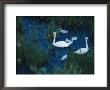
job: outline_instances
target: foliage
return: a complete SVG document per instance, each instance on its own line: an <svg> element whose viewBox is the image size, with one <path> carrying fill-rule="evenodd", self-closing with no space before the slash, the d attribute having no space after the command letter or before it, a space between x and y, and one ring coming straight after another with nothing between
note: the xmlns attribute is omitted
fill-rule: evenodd
<svg viewBox="0 0 110 90"><path fill-rule="evenodd" d="M66 61L64 61L65 63L64 64L64 68L62 69L58 67L55 68L54 74L94 74L94 61L93 50L91 50L86 54L82 55L74 54L74 53L70 51L68 55L68 57Z"/></svg>
<svg viewBox="0 0 110 90"><path fill-rule="evenodd" d="M83 28L83 31L84 29L86 33L88 31L90 34L90 40L93 41L94 31L94 17L92 16L65 16L67 17L63 16L49 16L51 17L47 17L46 21L47 19L49 23L48 24L48 32L47 37L49 41L52 41L53 39L53 32L57 31L55 32L57 32L57 36L59 36L60 32L59 34L59 29L58 28L68 29L69 30L75 32L75 31L79 31L79 33L82 29L79 28Z"/></svg>
<svg viewBox="0 0 110 90"><path fill-rule="evenodd" d="M63 29L64 26L73 27L75 28L81 26L82 25L91 26L92 27L94 23L94 19L93 18L95 17L91 16L51 16L53 17L49 16L51 17L46 17L50 19L48 20L51 21L53 20L57 27L62 27Z"/></svg>
<svg viewBox="0 0 110 90"><path fill-rule="evenodd" d="M16 57L17 61L16 59L17 63L25 63L23 62L26 60L25 53L25 47L24 43L23 36L18 35L18 32L17 35L19 38L17 38L16 51ZM19 62L19 58L21 61Z"/></svg>
<svg viewBox="0 0 110 90"><path fill-rule="evenodd" d="M48 24L48 28L47 35L49 41L52 41L53 37L53 32L55 32L57 28L56 27L54 20L53 20Z"/></svg>
<svg viewBox="0 0 110 90"><path fill-rule="evenodd" d="M17 47L17 61L20 57L22 65L23 63L28 65L29 67L31 65L32 66L38 69L35 70L39 69L48 62L48 52L46 52L37 45L36 49L33 49L34 44L33 43L29 43L29 45L26 45L25 41L24 40L21 42L22 46L21 47Z"/></svg>
<svg viewBox="0 0 110 90"><path fill-rule="evenodd" d="M18 33L23 34L23 17L21 16L17 16L16 19L16 26L17 32L20 32Z"/></svg>
<svg viewBox="0 0 110 90"><path fill-rule="evenodd" d="M81 74L79 73L84 74L93 74L94 72L94 56L92 50L90 51L86 54L82 55L75 54L71 52L70 53L67 60L65 64L65 70L67 70L68 75L69 73L74 74L79 74L77 73Z"/></svg>
<svg viewBox="0 0 110 90"><path fill-rule="evenodd" d="M48 58L48 53L47 53L42 49L39 47L36 48L36 49L32 51L31 50L29 51L33 53L30 53L31 57L31 61L28 61L28 63L37 67L41 67L42 66L47 62Z"/></svg>

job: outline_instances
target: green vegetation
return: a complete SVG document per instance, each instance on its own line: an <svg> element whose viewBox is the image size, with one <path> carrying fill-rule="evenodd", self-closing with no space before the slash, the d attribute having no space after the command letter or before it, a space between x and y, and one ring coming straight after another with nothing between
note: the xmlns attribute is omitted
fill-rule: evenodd
<svg viewBox="0 0 110 90"><path fill-rule="evenodd" d="M33 70L36 74L37 72L37 70L40 70L44 64L45 65L48 61L48 51L46 51L40 47L39 43L38 42L38 36L35 35L39 32L35 32L38 30L32 29L32 39L31 41L27 40L25 40L24 36L23 27L23 23L22 19L24 18L20 17L17 17L16 19L17 21L16 20L17 25L16 23L17 32L17 36L16 49L16 63L19 64L26 64L32 69L32 67L37 68L37 69L33 69L32 72Z"/></svg>
<svg viewBox="0 0 110 90"><path fill-rule="evenodd" d="M65 70L66 68L68 75L69 73L78 74L78 73L85 74L93 74L94 72L94 60L93 62L94 58L93 52L89 51L87 54L81 55L75 54L71 52L70 53L68 58L65 64Z"/></svg>
<svg viewBox="0 0 110 90"><path fill-rule="evenodd" d="M94 23L94 19L93 18L95 17L90 16L92 17L88 16L65 16L67 17L63 16L51 16L53 17L49 16L51 17L47 17L46 21L48 18L49 23L51 21L53 21L57 27L67 26L70 27L74 27L74 28L78 27L82 25L85 25L89 27L91 26L93 31L94 29L93 30L94 26L93 28Z"/></svg>
<svg viewBox="0 0 110 90"><path fill-rule="evenodd" d="M21 43L21 44L20 48L18 45L17 48L17 63L19 64L19 61L18 60L21 59L21 62L20 63L23 64L27 64L27 65L38 69L35 70L38 70L45 65L48 61L48 52L44 51L41 47L40 49L40 46L36 44L34 43L29 43L27 46L24 39L22 39L20 43ZM34 46L36 45L36 49L34 49ZM34 69L33 71L35 71Z"/></svg>
<svg viewBox="0 0 110 90"><path fill-rule="evenodd" d="M48 30L47 35L49 36L47 36L49 41L52 41L53 37L53 32L57 31L55 30L57 29L54 21L51 21L48 25Z"/></svg>
<svg viewBox="0 0 110 90"><path fill-rule="evenodd" d="M20 32L18 33L23 34L23 17L21 16L17 16L16 19L16 26L17 32Z"/></svg>
<svg viewBox="0 0 110 90"><path fill-rule="evenodd" d="M90 50L87 54L81 55L75 54L71 51L69 52L67 60L65 61L64 68L63 69L59 69L57 66L55 72L57 74L94 74L94 57L93 50Z"/></svg>
<svg viewBox="0 0 110 90"><path fill-rule="evenodd" d="M67 17L63 16L52 16L48 17L44 17L47 19L45 19L47 23L48 21L48 28L47 37L49 41L52 41L53 36L53 32L57 31L57 36L61 33L58 32L58 28L62 28L61 27L63 28L64 26L72 28L71 30L72 30L76 31L80 29L78 28L82 26L86 26L86 27L91 29L91 37L94 36L94 19L93 18L95 17L90 16L92 17L88 16L65 16Z"/></svg>

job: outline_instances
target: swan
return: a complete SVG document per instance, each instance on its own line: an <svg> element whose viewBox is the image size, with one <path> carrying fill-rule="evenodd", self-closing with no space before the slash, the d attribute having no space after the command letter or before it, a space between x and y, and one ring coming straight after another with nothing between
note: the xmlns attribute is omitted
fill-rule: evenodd
<svg viewBox="0 0 110 90"><path fill-rule="evenodd" d="M64 60L67 59L67 54L65 54L61 59L62 62Z"/></svg>
<svg viewBox="0 0 110 90"><path fill-rule="evenodd" d="M71 40L70 41L67 37L65 41L66 42L68 43L72 41ZM77 37L72 37L72 40L77 40Z"/></svg>
<svg viewBox="0 0 110 90"><path fill-rule="evenodd" d="M68 31L66 30L61 29L63 28L59 28L60 31L58 32L64 33L68 33Z"/></svg>
<svg viewBox="0 0 110 90"><path fill-rule="evenodd" d="M88 39L88 37L85 37L86 45L86 47L85 48L81 48L74 52L74 53L79 54L83 54L87 53L89 49L87 41Z"/></svg>
<svg viewBox="0 0 110 90"><path fill-rule="evenodd" d="M56 47L62 47L62 48L70 46L73 42L74 39L73 36L71 42L60 41L56 42L55 41L56 36L56 32L53 32L54 39L53 40L52 45Z"/></svg>

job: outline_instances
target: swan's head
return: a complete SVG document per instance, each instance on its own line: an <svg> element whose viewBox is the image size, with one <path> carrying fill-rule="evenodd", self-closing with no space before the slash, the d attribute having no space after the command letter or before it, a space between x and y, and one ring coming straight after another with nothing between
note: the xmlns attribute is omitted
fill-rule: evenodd
<svg viewBox="0 0 110 90"><path fill-rule="evenodd" d="M86 41L88 38L89 37L85 37Z"/></svg>
<svg viewBox="0 0 110 90"><path fill-rule="evenodd" d="M53 35L56 35L56 32L53 32Z"/></svg>
<svg viewBox="0 0 110 90"><path fill-rule="evenodd" d="M77 40L77 37L72 37L72 41L75 40Z"/></svg>

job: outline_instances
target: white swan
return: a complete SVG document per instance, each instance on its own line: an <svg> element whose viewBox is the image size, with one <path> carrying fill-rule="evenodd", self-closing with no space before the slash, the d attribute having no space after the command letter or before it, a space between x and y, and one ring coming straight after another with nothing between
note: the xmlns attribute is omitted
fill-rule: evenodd
<svg viewBox="0 0 110 90"><path fill-rule="evenodd" d="M87 41L88 39L88 37L85 37L86 44L86 48L81 48L74 52L74 53L79 54L83 54L87 53L89 49Z"/></svg>
<svg viewBox="0 0 110 90"><path fill-rule="evenodd" d="M66 30L61 29L63 28L59 28L60 31L58 32L64 33L68 33L68 31Z"/></svg>
<svg viewBox="0 0 110 90"><path fill-rule="evenodd" d="M62 62L64 60L67 59L67 54L65 54L61 59Z"/></svg>
<svg viewBox="0 0 110 90"><path fill-rule="evenodd" d="M68 40L70 39L66 38L65 42L69 43L70 42L73 40L77 40L77 37L72 37L72 40Z"/></svg>
<svg viewBox="0 0 110 90"><path fill-rule="evenodd" d="M64 47L62 48L70 46L73 42L74 38L72 38L71 42L68 42L68 43L64 41L61 41L55 42L56 34L56 32L53 32L54 39L53 40L52 45L56 47Z"/></svg>

